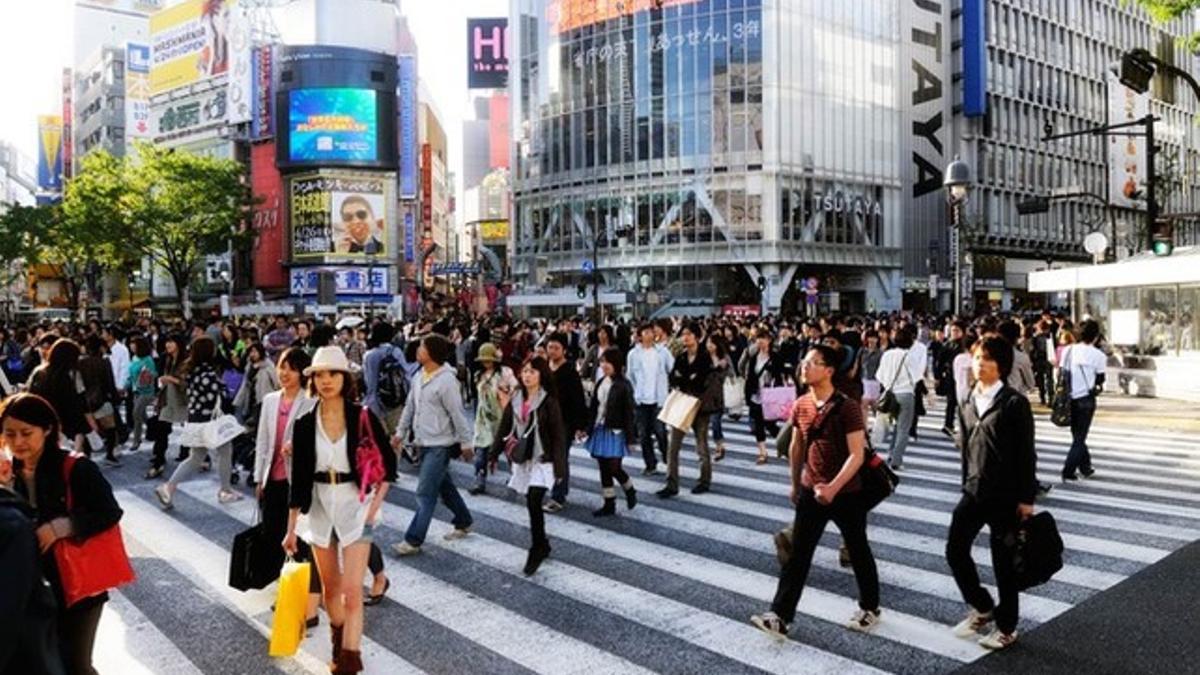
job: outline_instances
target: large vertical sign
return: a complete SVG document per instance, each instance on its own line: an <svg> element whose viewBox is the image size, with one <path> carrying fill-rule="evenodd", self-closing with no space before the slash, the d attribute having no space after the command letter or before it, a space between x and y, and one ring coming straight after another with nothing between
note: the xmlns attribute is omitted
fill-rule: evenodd
<svg viewBox="0 0 1200 675"><path fill-rule="evenodd" d="M942 184L944 168L954 155L950 130L953 100L950 2L942 0L902 0L900 37L902 46L901 95L903 122L901 137L901 152L904 210L904 275L909 278L926 278L928 273L925 263L927 243L931 240L945 241L948 222Z"/></svg>
<svg viewBox="0 0 1200 675"><path fill-rule="evenodd" d="M417 173L418 169L417 142L417 111L418 103L417 78L415 57L410 55L397 56L398 62L398 74L397 93L398 117L399 173L400 199L415 199L417 195Z"/></svg>
<svg viewBox="0 0 1200 675"><path fill-rule="evenodd" d="M64 68L62 73L62 179L70 179L73 175L73 74L71 68Z"/></svg>
<svg viewBox="0 0 1200 675"><path fill-rule="evenodd" d="M151 137L150 122L150 87L149 80L151 53L149 45L130 42L126 44L125 65L125 136L127 140L142 139Z"/></svg>
<svg viewBox="0 0 1200 675"><path fill-rule="evenodd" d="M150 18L152 61L150 76L151 95L156 95L172 89L229 73L231 61L230 37L236 20L231 0L185 0L164 10L154 13Z"/></svg>
<svg viewBox="0 0 1200 675"><path fill-rule="evenodd" d="M963 77L963 114L967 117L980 117L985 115L987 110L987 60L985 22L985 0L963 0L962 7Z"/></svg>
<svg viewBox="0 0 1200 675"><path fill-rule="evenodd" d="M509 97L504 93L496 93L489 99L489 118L488 122L489 134L489 168L493 170L501 168L509 169L509 131L510 127L509 110Z"/></svg>
<svg viewBox="0 0 1200 675"><path fill-rule="evenodd" d="M255 49L253 55L253 107L251 119L251 137L257 139L274 136L274 102L272 83L274 53L272 45L265 45Z"/></svg>
<svg viewBox="0 0 1200 675"><path fill-rule="evenodd" d="M239 124L251 121L254 105L254 70L253 66L254 56L251 41L251 23L243 7L236 6L229 9L228 20L229 72L227 84L228 120L229 124Z"/></svg>
<svg viewBox="0 0 1200 675"><path fill-rule="evenodd" d="M432 157L432 145L425 142L422 147L421 176L421 192L422 224L427 229L432 226Z"/></svg>
<svg viewBox="0 0 1200 675"><path fill-rule="evenodd" d="M40 115L38 119L38 163L37 167L38 185L39 189L55 192L60 191L62 186L62 171L63 123L61 115Z"/></svg>
<svg viewBox="0 0 1200 675"><path fill-rule="evenodd" d="M1114 205L1129 208L1144 208L1144 202L1136 199L1147 174L1147 158L1145 137L1112 135L1107 138L1110 202ZM1110 71L1107 75L1108 124L1121 124L1141 119L1149 114L1149 92L1139 94L1123 85L1116 74Z"/></svg>
<svg viewBox="0 0 1200 675"><path fill-rule="evenodd" d="M284 233L287 229L282 180L274 161L275 151L273 141L251 145L251 183L254 196L259 200L254 209L252 222L255 234L253 262L253 283L256 288L281 288L287 283L284 266Z"/></svg>
<svg viewBox="0 0 1200 675"><path fill-rule="evenodd" d="M467 20L468 36L468 88L499 89L506 88L509 65L508 46L507 18L480 18Z"/></svg>

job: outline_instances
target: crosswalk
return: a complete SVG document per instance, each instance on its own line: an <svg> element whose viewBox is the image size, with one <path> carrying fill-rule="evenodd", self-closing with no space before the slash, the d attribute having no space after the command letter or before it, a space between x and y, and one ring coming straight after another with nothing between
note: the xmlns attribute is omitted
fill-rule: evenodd
<svg viewBox="0 0 1200 675"><path fill-rule="evenodd" d="M792 519L783 460L757 467L753 439L745 422L725 422L727 458L715 466L712 492L694 497L687 490L700 474L693 449L685 446L681 468L682 495L669 501L653 497L661 479L640 477L640 457L626 460L642 496L637 508L612 518L594 519L590 512L600 501L599 472L583 447L573 447L570 505L546 521L554 552L534 578L520 574L529 540L525 505L502 488L504 474L493 478L489 495L465 498L476 520L470 538L444 543L450 513L440 507L423 552L414 558L385 558L392 585L382 605L367 609L363 653L369 673L945 673L984 654L975 642L955 638L948 630L965 611L944 559L945 534L959 487L959 453L939 431L940 417L936 409L920 423L920 440L909 444L899 491L871 514L868 531L882 583L883 621L870 636L841 627L856 607L853 574L837 564L838 532L831 526L822 541L788 642L776 643L749 626L748 616L769 606L779 573L770 534ZM330 644L324 618L292 659L272 659L266 656L274 588L241 593L226 585L230 542L256 518L252 499L219 506L211 478L181 485L173 512L163 513L133 467L109 472L125 515L121 525L140 581L113 594L97 640L96 661L103 673L326 673ZM1033 629L1200 537L1200 437L1097 426L1089 442L1098 474L1090 480L1060 485L1056 479L1070 444L1070 433L1038 419L1039 478L1056 486L1037 506L1054 512L1066 545L1065 566L1051 582L1021 594L1021 630ZM377 538L384 545L399 541L415 507L416 475L403 472L388 496ZM972 549L985 583L993 582L986 534ZM456 462L453 469L460 486L469 482L470 467Z"/></svg>

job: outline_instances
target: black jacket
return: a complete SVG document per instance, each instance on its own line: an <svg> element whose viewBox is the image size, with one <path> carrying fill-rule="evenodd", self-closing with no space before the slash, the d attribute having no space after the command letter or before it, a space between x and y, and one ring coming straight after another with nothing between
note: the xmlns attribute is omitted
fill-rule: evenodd
<svg viewBox="0 0 1200 675"><path fill-rule="evenodd" d="M290 486L289 508L300 508L302 513L308 513L313 499L313 477L316 471L316 444L318 405L295 421L293 435L292 479ZM347 457L355 485L359 486L360 479L357 468L357 449L359 445L359 418L364 408L344 399L345 412ZM397 464L396 455L389 442L389 436L376 416L368 410L368 415L374 439L380 450L385 468L385 481L392 482L396 481Z"/></svg>
<svg viewBox="0 0 1200 675"><path fill-rule="evenodd" d="M533 414L537 415L537 429L543 453L537 460L543 462L553 462L555 478L561 479L566 475L568 444L562 413L557 400L553 395L547 395L535 410ZM505 408L494 438L489 457L495 461L503 452L505 444L514 427L515 422L512 400Z"/></svg>
<svg viewBox="0 0 1200 675"><path fill-rule="evenodd" d="M25 675L31 673L59 674L64 672L59 653L55 630L57 605L53 591L43 576L34 524L34 512L20 495L0 486L0 570L4 571L4 584L0 592L0 649L0 675Z"/></svg>
<svg viewBox="0 0 1200 675"><path fill-rule="evenodd" d="M684 393L700 399L702 403L698 414L711 414L719 411L712 408L713 402L710 396L705 408L706 391L709 383L709 377L713 370L713 365L707 351L702 347L698 349L696 359L690 363L686 350L682 352L675 358L674 365L669 375L669 384L672 389L678 389Z"/></svg>
<svg viewBox="0 0 1200 675"><path fill-rule="evenodd" d="M748 350L743 356L743 361L740 365L741 375L744 379L744 394L747 401L760 391L760 373L766 375L771 386L782 386L788 374L787 365L779 353L775 351L770 352L763 371L757 370L757 350Z"/></svg>
<svg viewBox="0 0 1200 675"><path fill-rule="evenodd" d="M553 380L553 392L561 411L562 420L565 431L569 436L573 436L576 432L586 430L591 424L586 417L587 405L581 378L579 373L572 363L568 361L552 372Z"/></svg>
<svg viewBox="0 0 1200 675"><path fill-rule="evenodd" d="M604 419L605 427L613 431L620 431L625 435L626 443L630 443L637 438L635 427L635 411L633 389L629 381L623 375L619 375L612 380L605 408ZM598 398L593 395L588 412L588 426L594 434L594 427L598 411ZM597 383L597 392L601 384Z"/></svg>
<svg viewBox="0 0 1200 675"><path fill-rule="evenodd" d="M1028 398L1005 384L996 395L992 405L981 418L977 415L972 396L959 405L959 429L956 442L962 453L962 468L963 492L972 496L979 502L1033 504L1039 487L1036 475L1037 458L1034 443L1034 422Z"/></svg>

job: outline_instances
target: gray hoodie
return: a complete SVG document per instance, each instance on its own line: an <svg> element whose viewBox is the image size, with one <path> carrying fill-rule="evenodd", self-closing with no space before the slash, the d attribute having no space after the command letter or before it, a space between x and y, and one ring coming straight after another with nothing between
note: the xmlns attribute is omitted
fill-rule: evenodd
<svg viewBox="0 0 1200 675"><path fill-rule="evenodd" d="M424 369L419 369L412 379L410 391L397 430L397 436L407 444L410 428L414 434L413 446L423 447L468 446L472 443L473 431L466 418L456 370L448 365L442 365L426 383Z"/></svg>

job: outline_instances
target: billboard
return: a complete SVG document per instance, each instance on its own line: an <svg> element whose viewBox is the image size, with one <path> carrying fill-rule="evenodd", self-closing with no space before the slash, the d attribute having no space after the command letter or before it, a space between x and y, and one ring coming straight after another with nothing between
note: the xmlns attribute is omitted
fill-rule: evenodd
<svg viewBox="0 0 1200 675"><path fill-rule="evenodd" d="M73 176L73 135L72 131L73 111L73 74L71 68L64 68L62 72L62 176L66 180Z"/></svg>
<svg viewBox="0 0 1200 675"><path fill-rule="evenodd" d="M326 256L347 256L358 257L377 256L386 257L388 252L386 213L388 197L387 182L383 176L338 176L312 174L293 177L289 182L289 205L291 229L291 247L293 259L299 259Z"/></svg>
<svg viewBox="0 0 1200 675"><path fill-rule="evenodd" d="M251 121L251 137L257 139L274 136L274 108L272 84L273 64L274 57L273 46L265 45L255 49L253 57L253 107Z"/></svg>
<svg viewBox="0 0 1200 675"><path fill-rule="evenodd" d="M400 198L405 199L415 199L417 195L417 113L418 101L416 63L415 57L410 55L402 55L398 57L397 99L399 123L398 133L399 147L399 170Z"/></svg>
<svg viewBox="0 0 1200 675"><path fill-rule="evenodd" d="M290 162L319 164L330 162L375 162L378 156L378 128L376 92L368 89L342 88L295 89L288 93L288 157Z"/></svg>
<svg viewBox="0 0 1200 675"><path fill-rule="evenodd" d="M698 3L700 0L623 0L623 2L599 2L595 0L550 0L547 5L546 16L552 34L558 34L578 28L644 11L657 10L678 6Z"/></svg>
<svg viewBox="0 0 1200 675"><path fill-rule="evenodd" d="M251 165L250 173L252 192L259 201L254 207L252 223L255 234L253 254L253 284L255 288L281 288L287 283L283 268L284 256L284 233L286 229L286 214L282 178L275 164L273 142L252 144L250 149Z"/></svg>
<svg viewBox="0 0 1200 675"><path fill-rule="evenodd" d="M1113 135L1108 137L1109 200L1111 204L1128 208L1143 208L1145 203L1137 198L1147 175L1147 156L1145 139L1140 137ZM1140 119L1149 114L1149 92L1138 94L1121 83L1117 74L1107 71L1108 124L1126 123Z"/></svg>
<svg viewBox="0 0 1200 675"><path fill-rule="evenodd" d="M226 124L227 114L227 89L223 86L216 86L200 91L158 102L150 110L150 136L157 142L167 142L188 139L208 131L213 131Z"/></svg>
<svg viewBox="0 0 1200 675"><path fill-rule="evenodd" d="M38 156L37 177L38 187L43 190L54 191L60 191L62 186L62 171L63 125L61 115L39 115L38 120Z"/></svg>
<svg viewBox="0 0 1200 675"><path fill-rule="evenodd" d="M501 89L507 87L508 66L508 41L507 18L478 18L467 20L468 38L468 87L472 89Z"/></svg>
<svg viewBox="0 0 1200 675"><path fill-rule="evenodd" d="M149 45L130 42L126 44L125 67L125 136L127 140L150 138L150 106L149 102L150 90L149 78L151 54Z"/></svg>
<svg viewBox="0 0 1200 675"><path fill-rule="evenodd" d="M149 19L152 54L150 77L150 94L154 95L228 73L231 59L230 33L236 20L233 11L233 0L184 0L169 8L152 14Z"/></svg>
<svg viewBox="0 0 1200 675"><path fill-rule="evenodd" d="M485 220L479 222L479 234L480 238L485 244L492 243L502 243L507 241L509 237L509 221L505 220Z"/></svg>

